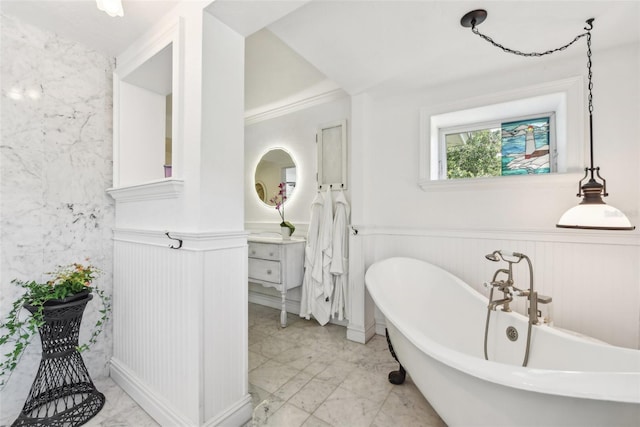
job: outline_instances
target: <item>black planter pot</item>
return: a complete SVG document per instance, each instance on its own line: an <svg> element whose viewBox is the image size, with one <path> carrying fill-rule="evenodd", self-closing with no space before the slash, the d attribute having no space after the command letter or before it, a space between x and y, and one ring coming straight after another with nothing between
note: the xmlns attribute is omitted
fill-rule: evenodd
<svg viewBox="0 0 640 427"><path fill-rule="evenodd" d="M90 294L89 290L86 289L79 292L61 299L52 299L47 301L42 305L45 307L50 307L57 306L72 302L86 298L89 296L88 301L94 297ZM32 306L29 306L28 308L33 314L33 310Z"/></svg>
<svg viewBox="0 0 640 427"><path fill-rule="evenodd" d="M101 410L105 402L105 396L95 388L80 354L77 350L81 320L87 304L94 296L87 291L59 300L51 300L43 305L43 317L44 323L39 329L42 345L42 357L39 368L27 399L19 416L14 422L12 426L59 426L70 427L84 424ZM36 309L34 306L24 306L33 313Z"/></svg>

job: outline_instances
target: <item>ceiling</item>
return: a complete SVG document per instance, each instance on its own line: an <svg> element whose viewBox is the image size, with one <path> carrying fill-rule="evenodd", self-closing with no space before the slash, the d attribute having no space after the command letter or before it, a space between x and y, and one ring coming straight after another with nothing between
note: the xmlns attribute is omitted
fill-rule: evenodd
<svg viewBox="0 0 640 427"><path fill-rule="evenodd" d="M479 30L506 46L522 51L545 51L566 44L583 31L586 19L595 18L592 39L593 50L640 41L640 2L636 0L620 1L454 1L424 1L312 1L267 27L294 50L349 93L354 94L375 88L398 90L438 84L507 68L522 67L526 62L540 60L536 58L524 58L502 52L460 25L460 18L469 11L480 8L487 9L487 20L479 26ZM557 55L584 55L586 67L586 44L583 39L573 47Z"/></svg>
<svg viewBox="0 0 640 427"><path fill-rule="evenodd" d="M53 32L65 38L83 43L84 45L110 56L116 56L152 26L156 22L180 2L180 0L123 0L124 17L111 17L96 8L96 0L0 0L0 10L4 13L17 17L22 21Z"/></svg>
<svg viewBox="0 0 640 427"><path fill-rule="evenodd" d="M350 94L355 94L368 90L400 90L433 85L507 68L522 67L526 62L540 59L519 57L503 53L458 24L462 15L473 9L482 8L488 10L488 18L478 29L504 45L523 51L543 51L557 47L570 41L583 30L586 19L594 17L593 50L640 41L640 0L568 1L486 0L482 2L450 0L327 1L217 0L208 10L246 37L265 26L285 44L304 59L296 62L305 67L314 67ZM122 51L180 1L123 0L125 14L123 18L112 18L97 10L94 0L48 1L1 0L2 11L113 56ZM581 41L573 47L556 55L586 55L585 43ZM291 79L292 72L289 64L289 73L282 78ZM270 12L254 13L261 8Z"/></svg>

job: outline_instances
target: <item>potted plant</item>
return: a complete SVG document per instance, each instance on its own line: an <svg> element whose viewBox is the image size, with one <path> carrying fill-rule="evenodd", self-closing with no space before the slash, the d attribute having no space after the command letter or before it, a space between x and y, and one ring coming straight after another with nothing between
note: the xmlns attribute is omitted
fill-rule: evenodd
<svg viewBox="0 0 640 427"><path fill-rule="evenodd" d="M284 204L287 199L286 192L286 182L282 182L278 185L279 191L274 197L270 199L270 203L273 203L278 211L282 220L280 224L281 230L282 235L284 239L288 239L292 235L295 230L295 226L290 222L285 220L284 208Z"/></svg>
<svg viewBox="0 0 640 427"><path fill-rule="evenodd" d="M50 280L44 283L14 279L12 283L24 289L24 293L13 302L12 308L8 314L0 323L0 348L9 347L9 352L3 354L4 358L0 363L0 388L4 387L33 338L45 324L47 310L62 304L67 304L86 299L85 305L96 294L101 301L100 316L96 322L87 343L75 347L78 352L86 350L95 343L110 315L111 309L110 297L103 290L92 284L94 279L100 274L100 270L92 265L86 265L75 263L65 266L60 266L56 271L46 274L51 276ZM23 309L27 310L32 314L26 316Z"/></svg>

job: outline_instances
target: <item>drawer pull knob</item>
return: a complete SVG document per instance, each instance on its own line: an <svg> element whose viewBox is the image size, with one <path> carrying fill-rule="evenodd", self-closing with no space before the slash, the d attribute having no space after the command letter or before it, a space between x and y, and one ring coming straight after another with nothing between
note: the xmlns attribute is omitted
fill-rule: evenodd
<svg viewBox="0 0 640 427"><path fill-rule="evenodd" d="M269 274L269 276L272 272L273 271L269 269L268 271L267 269L267 274Z"/></svg>
<svg viewBox="0 0 640 427"><path fill-rule="evenodd" d="M274 254L275 253L271 252L270 251L269 256L273 256Z"/></svg>
<svg viewBox="0 0 640 427"><path fill-rule="evenodd" d="M255 255L256 253L256 252L254 249L252 252L252 255Z"/></svg>

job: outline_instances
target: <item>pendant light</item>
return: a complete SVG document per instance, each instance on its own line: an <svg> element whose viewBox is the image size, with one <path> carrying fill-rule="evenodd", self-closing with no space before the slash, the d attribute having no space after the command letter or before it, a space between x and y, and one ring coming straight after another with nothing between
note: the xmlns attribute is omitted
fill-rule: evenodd
<svg viewBox="0 0 640 427"><path fill-rule="evenodd" d="M124 13L122 4L121 0L96 0L97 6L99 10L103 11L109 15L109 16L114 17L118 16L122 17Z"/></svg>
<svg viewBox="0 0 640 427"><path fill-rule="evenodd" d="M591 31L593 27L593 18L587 20L586 32L578 35L569 43L558 48L542 52L536 52L526 53L511 49L497 43L487 36L478 31L477 26L486 19L488 13L484 10L474 10L464 15L460 21L462 26L471 28L473 33L506 52L521 56L532 57L538 57L564 50L583 37L587 38L588 97L589 129L590 167L585 168L585 174L578 184L578 196L583 198L579 205L570 209L563 214L555 227L566 228L600 230L634 230L635 228L621 211L605 203L601 198L608 196L606 189L606 180L599 175L600 167L594 167L593 142L593 117L592 74Z"/></svg>
<svg viewBox="0 0 640 427"><path fill-rule="evenodd" d="M587 44L588 92L589 128L590 167L585 168L585 174L578 184L578 197L583 197L582 201L576 206L571 208L564 213L556 225L559 228L591 229L600 230L634 230L636 226L632 226L626 215L616 208L605 203L602 198L608 196L606 189L606 180L599 175L600 167L594 167L593 132L593 118L592 73L591 32L593 19L588 19L587 24ZM583 184L588 176L589 180ZM603 182L597 181L596 177Z"/></svg>

